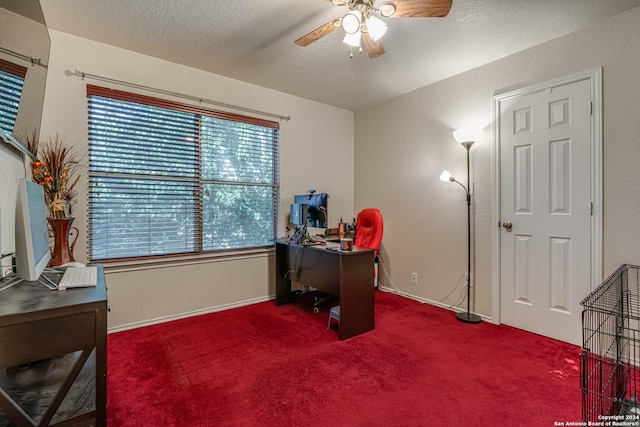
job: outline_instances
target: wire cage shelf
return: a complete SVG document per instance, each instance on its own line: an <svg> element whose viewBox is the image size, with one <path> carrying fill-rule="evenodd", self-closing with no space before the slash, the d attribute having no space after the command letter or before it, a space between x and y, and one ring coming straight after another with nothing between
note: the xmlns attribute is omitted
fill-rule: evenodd
<svg viewBox="0 0 640 427"><path fill-rule="evenodd" d="M640 420L639 388L640 382L640 266L624 265L620 267L580 303L582 307L583 342L581 354L581 384L583 421L601 422L603 416L618 416Z"/></svg>

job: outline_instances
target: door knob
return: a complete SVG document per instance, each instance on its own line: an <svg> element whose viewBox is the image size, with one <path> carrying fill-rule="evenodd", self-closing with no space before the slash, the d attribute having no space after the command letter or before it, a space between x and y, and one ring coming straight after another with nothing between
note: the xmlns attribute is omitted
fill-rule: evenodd
<svg viewBox="0 0 640 427"><path fill-rule="evenodd" d="M502 225L505 229L509 231L511 230L513 225L511 221L507 221L502 224Z"/></svg>

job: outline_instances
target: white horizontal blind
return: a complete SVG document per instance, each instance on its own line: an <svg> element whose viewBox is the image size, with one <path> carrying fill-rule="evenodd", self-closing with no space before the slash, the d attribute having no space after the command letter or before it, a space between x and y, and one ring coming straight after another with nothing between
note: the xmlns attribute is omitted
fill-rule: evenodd
<svg viewBox="0 0 640 427"><path fill-rule="evenodd" d="M26 72L26 68L17 65L0 59L0 128L10 135L13 132L25 78Z"/></svg>
<svg viewBox="0 0 640 427"><path fill-rule="evenodd" d="M279 188L278 175L279 128L241 121L243 116L222 114L218 118L196 108L161 100L88 86L90 156L89 187L89 257L93 260L123 259L270 246L275 238Z"/></svg>
<svg viewBox="0 0 640 427"><path fill-rule="evenodd" d="M202 121L202 172L204 192L203 250L210 250L269 245L275 233L273 215L276 208L274 195L277 157L273 147L278 140L278 130L252 124L242 123L211 117L203 116Z"/></svg>

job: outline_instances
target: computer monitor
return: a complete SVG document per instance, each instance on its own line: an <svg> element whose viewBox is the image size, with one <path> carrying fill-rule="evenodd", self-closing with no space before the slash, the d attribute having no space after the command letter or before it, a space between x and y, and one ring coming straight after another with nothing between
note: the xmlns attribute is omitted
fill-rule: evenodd
<svg viewBox="0 0 640 427"><path fill-rule="evenodd" d="M20 179L18 191L15 226L16 276L23 280L36 282L51 258L48 236L48 228L43 187L25 179Z"/></svg>
<svg viewBox="0 0 640 427"><path fill-rule="evenodd" d="M313 190L310 190L308 194L302 195L294 195L294 204L306 204L308 208L307 211L306 225L310 227L327 228L327 201L328 197L327 193L317 193Z"/></svg>

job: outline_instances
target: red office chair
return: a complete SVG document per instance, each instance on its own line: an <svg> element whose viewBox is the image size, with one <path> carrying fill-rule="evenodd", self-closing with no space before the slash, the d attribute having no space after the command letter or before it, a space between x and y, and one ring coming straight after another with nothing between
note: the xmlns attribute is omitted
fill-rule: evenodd
<svg viewBox="0 0 640 427"><path fill-rule="evenodd" d="M383 234L383 218L381 212L375 208L366 208L358 213L356 223L356 235L354 245L366 247L371 249L375 249L374 256L375 261L374 266L374 286L377 287L378 279L378 250L379 250Z"/></svg>

